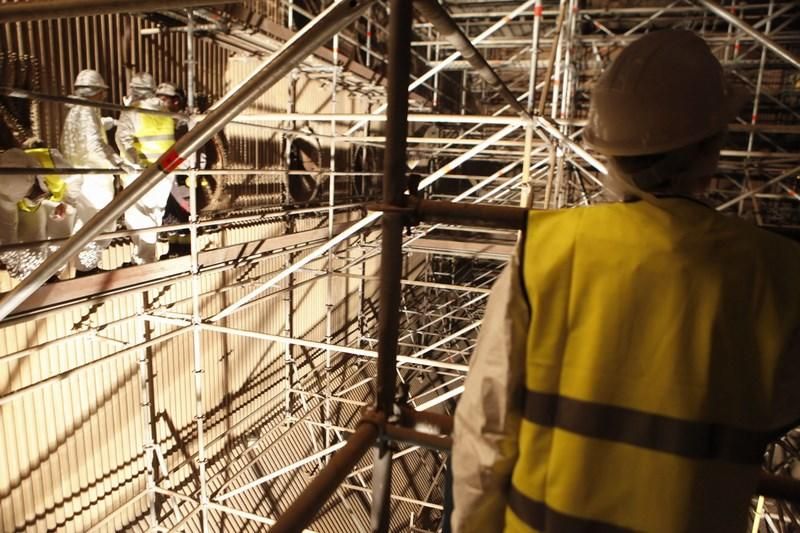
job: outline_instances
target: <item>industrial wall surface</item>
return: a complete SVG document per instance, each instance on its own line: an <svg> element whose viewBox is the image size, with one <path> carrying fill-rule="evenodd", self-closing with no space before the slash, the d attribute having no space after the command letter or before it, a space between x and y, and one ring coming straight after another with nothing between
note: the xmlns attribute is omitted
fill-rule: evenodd
<svg viewBox="0 0 800 533"><path fill-rule="evenodd" d="M138 289L5 323L0 331L0 531L85 531L136 497L99 530L145 530L151 507L146 495L148 469L165 469L154 475L159 485L189 495L198 496L198 413L202 413L210 491L233 479L227 490L254 477L260 468L283 466L320 448L321 432L295 431L270 449L263 462L235 478L238 458L267 446L282 433L286 416L305 412L308 398L295 394L288 410L286 406L288 375L284 344L203 331L199 366L195 360L191 330L184 321L191 312L191 281L185 277L144 290ZM3 57L31 65L37 81L27 89L58 95L69 94L73 77L83 68L98 68L110 84L109 101L120 103L131 71L149 70L160 81L186 82L186 37L180 31L143 37L139 31L155 24L138 16L109 15L0 25ZM358 281L344 277L301 284L292 291L292 331L286 332L286 292L256 301L220 323L234 329L325 341L327 305L331 303L333 342L357 343L353 324L361 306ZM200 275L202 316L210 317L286 266L295 256L280 254L217 267ZM283 131L251 125L228 125L228 168L277 169L285 167ZM197 41L197 88L214 100L249 74L260 60L236 55L208 40ZM231 208L249 208L285 199L285 174L256 174L225 177ZM313 392L352 376L353 369L336 354L334 372L325 372L326 351L293 348L294 386ZM230 501L231 506L268 516L285 507L304 485L306 470ZM286 233L287 225L282 221L228 225L213 240L220 247L245 242L263 242ZM295 109L300 112L327 112L332 87L299 74ZM55 146L66 111L60 103L34 104L31 130ZM247 113L286 111L289 81L283 80L259 100ZM324 240L327 220L323 213L294 218L294 232L315 232L304 248ZM159 499L153 507L160 520L171 524L193 507ZM322 168L330 168L329 125L308 127L309 137L318 137ZM365 109L355 98L338 91L337 111L354 112ZM311 264L294 278L300 284L327 267L324 259ZM215 531L233 527L237 519L214 512L211 522ZM319 521L320 530L341 530L340 516L327 513ZM360 211L342 211L335 219L336 225L360 218ZM334 156L342 170L349 159L349 148L341 145ZM251 6L279 19L281 13L264 2ZM143 312L174 319L170 324L143 318ZM354 413L340 413L336 422L344 424ZM255 436L264 438L254 449L246 444ZM365 273L375 274L376 262L371 260ZM200 376L202 393L198 394L195 377ZM341 248L355 248L355 238Z"/></svg>

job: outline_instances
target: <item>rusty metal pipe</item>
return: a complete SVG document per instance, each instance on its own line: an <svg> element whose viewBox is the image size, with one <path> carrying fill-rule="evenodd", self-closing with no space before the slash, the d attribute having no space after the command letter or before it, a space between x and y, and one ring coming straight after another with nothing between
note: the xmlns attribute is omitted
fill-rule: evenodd
<svg viewBox="0 0 800 533"><path fill-rule="evenodd" d="M408 121L408 97L406 88L410 77L411 64L410 55L411 29L413 16L411 0L390 0L388 85L387 105L386 148L384 155L383 201L386 205L398 208L405 207L406 172ZM382 251L380 259L380 271L381 277L379 299L378 350L376 408L379 413L392 414L394 405L397 352L399 333L399 316L401 305L401 284L403 261L402 247L405 216L398 211L386 211L382 217ZM392 466L392 452L385 439L381 439L375 451L374 471L372 481L372 503L370 523L372 532L385 533L389 530L389 516Z"/></svg>
<svg viewBox="0 0 800 533"><path fill-rule="evenodd" d="M294 533L303 529L309 524L328 499L335 491L370 447L374 444L378 434L378 427L372 423L362 423L358 428L349 438L346 445L332 456L327 466L317 474L313 480L290 506L277 520L274 526L269 529L270 533Z"/></svg>
<svg viewBox="0 0 800 533"><path fill-rule="evenodd" d="M429 223L437 223L521 230L526 226L527 222L528 209L518 207L498 206L482 204L468 204L411 198L408 204L413 210L415 219Z"/></svg>
<svg viewBox="0 0 800 533"><path fill-rule="evenodd" d="M384 429L387 436L391 439L397 441L405 442L432 450L448 450L452 448L452 438L449 436L437 435L421 432L408 428L391 424L387 424Z"/></svg>

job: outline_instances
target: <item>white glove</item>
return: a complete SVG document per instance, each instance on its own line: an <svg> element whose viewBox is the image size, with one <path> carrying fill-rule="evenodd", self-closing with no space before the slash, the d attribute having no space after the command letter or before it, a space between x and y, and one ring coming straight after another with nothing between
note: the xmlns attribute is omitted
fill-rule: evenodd
<svg viewBox="0 0 800 533"><path fill-rule="evenodd" d="M102 123L103 129L107 131L114 127L116 124L116 120L112 117L104 117L106 116L100 118Z"/></svg>

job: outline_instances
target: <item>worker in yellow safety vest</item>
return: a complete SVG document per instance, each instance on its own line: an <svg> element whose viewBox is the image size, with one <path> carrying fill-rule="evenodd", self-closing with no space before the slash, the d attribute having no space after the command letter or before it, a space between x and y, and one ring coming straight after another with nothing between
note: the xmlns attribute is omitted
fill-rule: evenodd
<svg viewBox="0 0 800 533"><path fill-rule="evenodd" d="M75 217L76 192L60 175L26 173L3 176L4 187L0 188L0 244L9 244L44 241L49 239L69 237ZM0 153L0 167L13 167L29 169L67 167L67 163L57 150L46 148L33 148L25 150L13 148ZM2 252L0 259L14 278L24 278L46 258L49 250L43 243L26 248L17 248Z"/></svg>
<svg viewBox="0 0 800 533"><path fill-rule="evenodd" d="M608 158L608 187L622 195L626 201L571 209L531 212L519 251L498 279L491 295L455 419L453 459L454 513L451 522L454 532L744 532L766 445L800 422L800 245L711 208L693 198L710 186L727 128L743 102L741 92L726 82L720 65L704 41L689 31L650 32L624 49L594 87L584 141Z"/></svg>
<svg viewBox="0 0 800 533"><path fill-rule="evenodd" d="M175 143L175 121L171 116L164 114L145 113L134 110L126 110L121 115L117 125L116 139L123 157L138 168L143 168L152 164ZM141 229L161 226L166 205L172 187L173 177L169 176L159 181L125 213L125 221L128 229ZM168 110L157 94L153 77L146 72L134 75L129 86L130 92L130 106L146 110L167 112ZM133 237L134 247L133 261L138 264L152 262L158 259L157 232L144 232ZM126 186L138 176L138 172L124 177L122 183Z"/></svg>
<svg viewBox="0 0 800 533"><path fill-rule="evenodd" d="M42 205L44 210L40 215L40 223L44 221L45 238L50 239L68 238L72 233L76 219L77 207L79 203L83 176L75 175L40 174L39 179L41 190L46 188L47 194L32 202L29 198L24 199L18 204L20 210L30 215L36 213ZM38 142L36 147L26 149L24 153L36 159L42 169L69 168L69 164L57 149L39 146L43 143Z"/></svg>

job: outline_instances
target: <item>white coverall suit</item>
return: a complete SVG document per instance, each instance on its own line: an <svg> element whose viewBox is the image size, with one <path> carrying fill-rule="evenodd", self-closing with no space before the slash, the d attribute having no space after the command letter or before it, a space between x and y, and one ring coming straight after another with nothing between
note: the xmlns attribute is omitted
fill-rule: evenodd
<svg viewBox="0 0 800 533"><path fill-rule="evenodd" d="M62 132L61 141L61 152L72 167L79 168L119 168L124 162L108 143L99 108L83 106L72 106L67 115ZM87 174L82 176L82 182L79 198L76 206L77 214L74 231L78 230L101 209L114 199L114 176L110 174ZM79 270L90 270L97 266L101 250L109 244L101 241L88 246L79 256ZM111 224L101 231L115 231L115 225Z"/></svg>
<svg viewBox="0 0 800 533"><path fill-rule="evenodd" d="M70 183L64 178L66 186L61 196L61 202L48 199L38 201L30 201L29 196L38 179L40 188L47 194L48 189L44 179L39 179L35 174L3 175L3 187L0 187L0 244L11 244L69 237L74 222L78 197L77 190L80 186L80 177ZM21 279L29 274L47 257L49 250L45 245L0 252L0 259L5 265L12 277ZM15 148L0 153L0 167L42 168L37 158L27 154L22 150ZM58 151L50 149L47 156L55 167L67 167L68 165ZM63 218L54 218L54 210L63 201L67 207ZM19 207L25 205L25 210Z"/></svg>
<svg viewBox="0 0 800 533"><path fill-rule="evenodd" d="M144 168L156 161L162 154L174 144L175 123L173 118L165 115L158 115L133 111L123 111L117 123L116 141L122 155L127 162ZM165 209L172 188L173 176L168 176L159 181L130 208L125 213L125 222L128 228L132 230L161 226L163 220ZM134 250L134 262L139 264L157 261L158 257L156 232L146 232L133 237ZM133 103L134 106L152 110L167 111L159 98L149 97ZM126 188L139 174L129 174L122 177Z"/></svg>

